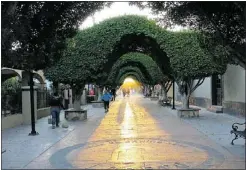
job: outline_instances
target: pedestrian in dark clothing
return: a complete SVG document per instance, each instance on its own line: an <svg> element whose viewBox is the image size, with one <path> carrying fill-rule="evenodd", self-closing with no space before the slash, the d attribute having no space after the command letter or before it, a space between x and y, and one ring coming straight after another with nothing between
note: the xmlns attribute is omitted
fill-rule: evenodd
<svg viewBox="0 0 246 170"><path fill-rule="evenodd" d="M112 88L114 89L111 89L112 101L115 101L116 95L116 89Z"/></svg>
<svg viewBox="0 0 246 170"><path fill-rule="evenodd" d="M56 124L56 127L59 127L60 115L60 110L63 109L64 109L64 107L61 100L61 97L58 96L58 93L54 93L54 94L51 99L49 103L49 104L51 108L52 123L52 127L54 130Z"/></svg>

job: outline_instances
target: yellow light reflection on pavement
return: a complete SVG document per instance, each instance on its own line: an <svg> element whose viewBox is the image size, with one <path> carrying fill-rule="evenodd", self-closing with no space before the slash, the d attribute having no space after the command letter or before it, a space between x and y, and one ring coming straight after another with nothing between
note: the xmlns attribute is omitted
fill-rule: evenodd
<svg viewBox="0 0 246 170"><path fill-rule="evenodd" d="M135 116L133 115L132 110L130 107L128 102L127 101L124 115L124 119L121 126L121 137L124 138L137 137L136 129L133 128L136 128Z"/></svg>
<svg viewBox="0 0 246 170"><path fill-rule="evenodd" d="M112 168L120 169L131 168L138 169L150 166L155 169L158 168L159 164L166 164L170 170L171 168L178 169L183 169L186 164L192 167L200 164L206 160L208 155L205 151L197 148L183 145L179 143L172 142L170 135L158 126L158 121L153 118L145 109L133 101L138 99L133 97L126 100L118 100L111 104L109 111L99 126L90 138L87 145L85 146L78 152L71 157L75 158L70 161L75 167L80 168L107 169ZM151 138L161 137L165 137L165 141ZM182 167L177 167L179 166L178 162L182 162Z"/></svg>

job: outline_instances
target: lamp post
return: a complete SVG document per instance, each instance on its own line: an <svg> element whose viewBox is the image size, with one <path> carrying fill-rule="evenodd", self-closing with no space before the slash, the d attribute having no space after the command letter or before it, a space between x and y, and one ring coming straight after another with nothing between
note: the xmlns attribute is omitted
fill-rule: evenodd
<svg viewBox="0 0 246 170"><path fill-rule="evenodd" d="M35 127L35 116L34 101L34 86L33 77L33 73L31 70L29 73L30 77L30 78L29 82L30 80L29 86L30 84L30 96L31 112L31 127L32 129L30 134L29 132L29 136L33 136L38 135L38 132L36 132Z"/></svg>
<svg viewBox="0 0 246 170"><path fill-rule="evenodd" d="M173 110L177 109L175 107L175 80L173 78L173 105L172 110Z"/></svg>

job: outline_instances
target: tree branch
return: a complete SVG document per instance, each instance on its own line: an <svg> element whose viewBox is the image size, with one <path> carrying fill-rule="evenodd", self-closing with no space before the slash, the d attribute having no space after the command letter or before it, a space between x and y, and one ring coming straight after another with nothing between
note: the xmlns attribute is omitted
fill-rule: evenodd
<svg viewBox="0 0 246 170"><path fill-rule="evenodd" d="M197 88L198 87L204 82L205 78L200 78L202 79L199 79L195 86L192 88L191 93L193 93Z"/></svg>

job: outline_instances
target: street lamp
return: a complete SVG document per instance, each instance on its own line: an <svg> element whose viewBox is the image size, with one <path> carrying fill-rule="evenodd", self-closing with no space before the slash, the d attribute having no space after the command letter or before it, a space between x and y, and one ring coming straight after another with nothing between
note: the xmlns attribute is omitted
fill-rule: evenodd
<svg viewBox="0 0 246 170"><path fill-rule="evenodd" d="M175 107L175 80L173 78L173 105L172 110L173 110L177 109Z"/></svg>

